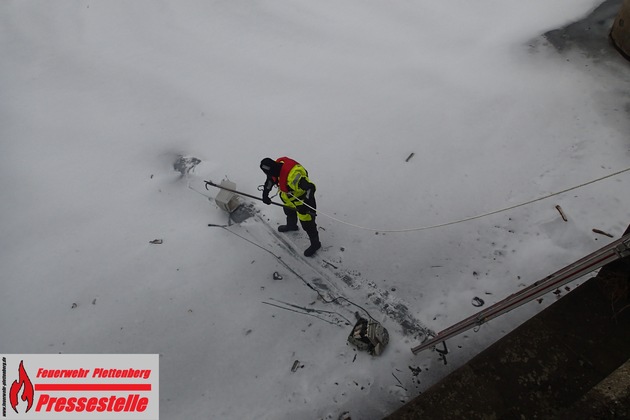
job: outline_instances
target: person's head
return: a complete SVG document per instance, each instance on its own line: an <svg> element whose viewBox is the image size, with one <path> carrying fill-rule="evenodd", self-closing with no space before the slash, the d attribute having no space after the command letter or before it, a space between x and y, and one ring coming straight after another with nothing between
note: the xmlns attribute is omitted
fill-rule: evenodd
<svg viewBox="0 0 630 420"><path fill-rule="evenodd" d="M265 158L260 162L260 167L263 172L268 175L278 177L280 174L280 170L282 166L282 163L277 162L270 158Z"/></svg>

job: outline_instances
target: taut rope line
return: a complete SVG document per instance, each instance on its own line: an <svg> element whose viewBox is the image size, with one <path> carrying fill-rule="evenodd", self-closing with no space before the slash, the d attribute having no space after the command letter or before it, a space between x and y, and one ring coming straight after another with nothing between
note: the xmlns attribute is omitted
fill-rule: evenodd
<svg viewBox="0 0 630 420"><path fill-rule="evenodd" d="M378 229L366 227L354 224L341 220L312 207L298 199L301 203L317 213L337 222L353 227L365 230L383 233L396 233L411 232L427 230L456 224L481 218L507 211L523 206L547 199L567 192L581 188L586 186L630 171L630 167L575 186L553 193L534 199L507 207L497 210L453 221L427 226L413 228L389 230L387 229Z"/></svg>

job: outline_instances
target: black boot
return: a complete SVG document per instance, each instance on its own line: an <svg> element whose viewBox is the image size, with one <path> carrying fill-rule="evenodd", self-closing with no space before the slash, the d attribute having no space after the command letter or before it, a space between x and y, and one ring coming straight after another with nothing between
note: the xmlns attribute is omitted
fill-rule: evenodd
<svg viewBox="0 0 630 420"><path fill-rule="evenodd" d="M321 247L321 243L319 239L319 235L316 226L314 222L306 222L308 223L303 223L303 227L307 233L310 240L310 245L304 252L304 256L310 257L314 255Z"/></svg>
<svg viewBox="0 0 630 420"><path fill-rule="evenodd" d="M297 224L298 220L297 214L295 210L289 209L285 207L284 212L286 216L286 224L278 226L278 232L285 232L296 231L299 229Z"/></svg>
<svg viewBox="0 0 630 420"><path fill-rule="evenodd" d="M308 257L309 257L313 256L316 252L318 250L321 248L321 244L318 240L317 242L311 242L311 245L304 251L304 255Z"/></svg>

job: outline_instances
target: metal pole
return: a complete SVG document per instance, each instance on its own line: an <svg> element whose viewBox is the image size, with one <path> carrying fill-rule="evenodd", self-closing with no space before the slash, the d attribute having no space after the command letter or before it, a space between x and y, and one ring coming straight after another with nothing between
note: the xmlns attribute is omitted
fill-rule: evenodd
<svg viewBox="0 0 630 420"><path fill-rule="evenodd" d="M591 272L630 253L630 234L626 234L621 238L605 246L594 252L520 291L507 297L488 308L463 320L440 332L434 337L411 349L414 354L455 336L465 331L506 313L547 293Z"/></svg>
<svg viewBox="0 0 630 420"><path fill-rule="evenodd" d="M211 181L205 181L204 179L206 191L207 189L208 191L208 185L221 189L237 194L254 199L259 201L263 201L261 198L250 194L245 193L216 184ZM271 204L282 207L288 207L283 204L275 202L272 201Z"/></svg>

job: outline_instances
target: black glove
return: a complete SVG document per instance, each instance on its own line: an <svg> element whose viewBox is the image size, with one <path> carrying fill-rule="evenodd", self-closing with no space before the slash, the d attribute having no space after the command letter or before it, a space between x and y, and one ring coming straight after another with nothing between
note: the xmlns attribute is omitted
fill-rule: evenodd
<svg viewBox="0 0 630 420"><path fill-rule="evenodd" d="M305 178L301 178L298 184L300 188L306 192L306 197L309 198L315 193L316 189L316 188L315 184L308 182Z"/></svg>
<svg viewBox="0 0 630 420"><path fill-rule="evenodd" d="M305 203L311 206L313 205L314 201L314 196L316 189L315 185L311 183L307 183L309 184L306 184L304 190L305 190L305 194L303 195L303 199Z"/></svg>
<svg viewBox="0 0 630 420"><path fill-rule="evenodd" d="M265 194L266 195L263 195L262 199L263 203L268 204L266 205L270 205L272 202L272 201L269 197L269 196Z"/></svg>

